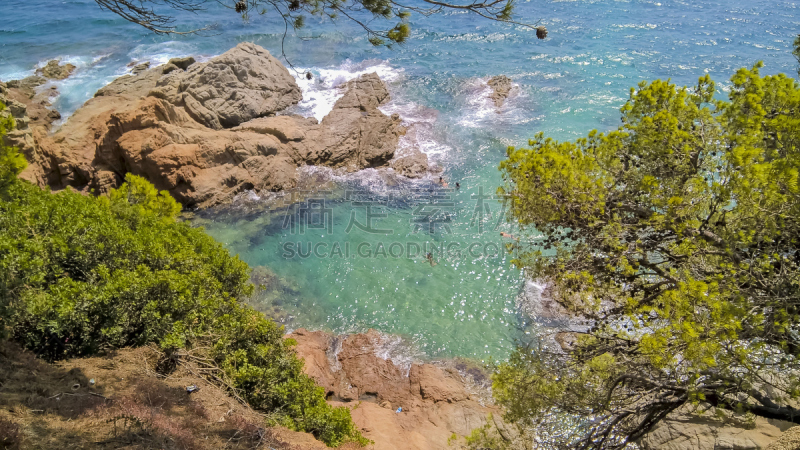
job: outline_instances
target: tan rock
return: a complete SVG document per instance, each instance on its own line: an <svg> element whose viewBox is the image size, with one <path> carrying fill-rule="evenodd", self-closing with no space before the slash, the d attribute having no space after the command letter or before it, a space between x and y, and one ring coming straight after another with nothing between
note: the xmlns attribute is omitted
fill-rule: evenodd
<svg viewBox="0 0 800 450"><path fill-rule="evenodd" d="M501 107L510 94L513 86L512 80L508 77L504 75L500 75L491 78L487 83L492 89L490 96L497 108Z"/></svg>
<svg viewBox="0 0 800 450"><path fill-rule="evenodd" d="M51 60L42 68L36 69L36 75L51 79L60 80L68 78L77 67L68 63L61 65L59 64L59 60Z"/></svg>
<svg viewBox="0 0 800 450"><path fill-rule="evenodd" d="M420 151L415 149L411 154L395 159L391 163L391 167L400 174L409 178L420 178L424 176L428 173L429 167L428 159L427 155Z"/></svg>
<svg viewBox="0 0 800 450"><path fill-rule="evenodd" d="M292 141L301 141L305 139L307 130L317 128L317 121L313 118L305 118L298 116L274 116L255 119L242 124L233 129L235 132L241 130L273 135L283 142Z"/></svg>
<svg viewBox="0 0 800 450"><path fill-rule="evenodd" d="M756 450L765 449L780 436L782 432L793 425L787 422L757 418L754 427L749 427L734 418L724 421L708 416L689 415L679 411L670 415L640 440L639 444L643 450L682 450L686 449L707 450Z"/></svg>
<svg viewBox="0 0 800 450"><path fill-rule="evenodd" d="M435 402L456 402L468 399L463 383L458 375L459 374L447 373L435 366L428 364L415 364L411 367L409 376L412 389L419 389L420 395L425 399L429 399Z"/></svg>
<svg viewBox="0 0 800 450"><path fill-rule="evenodd" d="M319 138L322 144L317 154L308 155L309 163L315 164L322 159L327 165L355 170L384 165L393 158L400 136L406 133L398 115L386 116L376 107L389 100L388 91L374 72L360 77L347 83L347 93L335 103L331 113L324 117L320 125L320 133Z"/></svg>
<svg viewBox="0 0 800 450"><path fill-rule="evenodd" d="M176 104L183 102L192 103L191 109L198 110L198 119L203 124L213 129L230 128L256 118L274 114L302 100L301 91L286 68L266 50L254 44L243 43L203 64L191 64L185 72L174 74L180 77L180 83L176 85L168 80L158 82L157 87L162 88L168 100Z"/></svg>
<svg viewBox="0 0 800 450"><path fill-rule="evenodd" d="M796 426L787 430L775 441L765 448L768 450L800 450L800 426Z"/></svg>
<svg viewBox="0 0 800 450"><path fill-rule="evenodd" d="M183 57L173 58L168 61L168 65L174 65L182 70L186 70L190 66L196 62L195 58L190 56L186 56L188 57Z"/></svg>
<svg viewBox="0 0 800 450"><path fill-rule="evenodd" d="M186 207L206 207L228 201L243 190L280 190L294 187L297 182L297 167L306 163L353 170L386 165L393 157L399 138L405 131L398 116L387 117L377 107L389 99L389 92L376 74L365 75L346 84L347 91L321 123L312 118L273 114L300 101L300 90L286 69L264 49L253 44L242 44L203 64L190 59L173 60L166 74L164 65L121 77L101 89L79 109L53 134L10 135L22 148L31 165L22 177L57 190L70 186L78 190L102 193L117 187L127 173L144 176L159 189L168 191ZM36 106L37 96L30 88L31 99L11 104L15 113L51 117ZM363 390L342 389L341 395L358 397ZM417 161L410 170L423 170L424 162Z"/></svg>
<svg viewBox="0 0 800 450"><path fill-rule="evenodd" d="M3 138L3 144L17 147L30 163L19 177L35 183L43 185L48 183L47 173L52 171L54 165L53 161L41 152L38 143L48 135L53 122L61 117L58 112L50 109L49 96L56 93L55 87L36 93L35 88L45 80L40 77L30 77L19 82L10 82L6 84L0 84L0 102L8 106L0 115L9 115L15 119L16 129L9 132Z"/></svg>

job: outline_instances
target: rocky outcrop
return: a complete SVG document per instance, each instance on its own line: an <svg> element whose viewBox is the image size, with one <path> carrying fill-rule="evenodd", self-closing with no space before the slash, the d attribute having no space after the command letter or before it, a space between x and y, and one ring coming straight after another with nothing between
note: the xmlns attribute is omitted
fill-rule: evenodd
<svg viewBox="0 0 800 450"><path fill-rule="evenodd" d="M203 64L188 65L186 71L157 79L156 87L149 95L165 99L175 105L184 107L194 120L212 129L230 128L256 118L271 115L299 102L302 98L302 93L289 72L266 50L254 44L244 42L235 48Z"/></svg>
<svg viewBox="0 0 800 450"><path fill-rule="evenodd" d="M45 176L43 167L51 167L52 163L40 150L36 142L45 139L54 121L60 119L60 114L50 108L50 97L56 95L55 86L37 93L34 88L45 82L38 83L37 77L30 77L23 80L0 84L0 101L8 107L0 113L0 116L13 116L16 127L3 136L3 144L18 148L30 163L27 170L28 178L37 181Z"/></svg>
<svg viewBox="0 0 800 450"><path fill-rule="evenodd" d="M448 440L454 433L458 436L467 436L476 428L485 425L491 412L499 429L512 429L498 418L502 415L494 408L483 404L480 395L470 391L464 378L454 369L428 364L412 364L406 369L399 367L389 358L385 359L377 356L383 347L385 336L373 330L366 333L338 337L322 332L310 332L300 328L286 337L297 340L297 354L305 359L304 370L325 389L330 403L337 405L356 406L351 413L354 421L368 439L374 440L374 449L449 449ZM402 412L395 412L402 407Z"/></svg>
<svg viewBox="0 0 800 450"><path fill-rule="evenodd" d="M800 426L795 426L786 431L774 442L767 447L766 450L796 450L800 449Z"/></svg>
<svg viewBox="0 0 800 450"><path fill-rule="evenodd" d="M68 63L61 65L59 60L51 60L43 67L36 70L36 75L41 76L45 78L57 80L62 80L68 78L76 68L75 65Z"/></svg>
<svg viewBox="0 0 800 450"><path fill-rule="evenodd" d="M491 78L487 83L492 89L492 91L489 96L497 108L501 107L510 94L513 86L512 80L508 77L504 75L500 75Z"/></svg>
<svg viewBox="0 0 800 450"><path fill-rule="evenodd" d="M193 58L172 59L168 64L121 77L100 90L55 133L36 140L36 146L42 158L33 158L22 177L56 189L70 186L78 190L102 193L120 185L127 173L141 175L188 207L206 207L227 201L243 190L280 190L296 186L296 167L307 164L322 165L351 171L386 165L393 157L399 138L406 132L397 115L387 116L377 108L389 99L389 92L376 74L367 74L347 84L345 94L322 121L285 114L285 109L301 100L301 91L286 69L264 49L254 44L244 43L205 63L196 63Z"/></svg>
<svg viewBox="0 0 800 450"><path fill-rule="evenodd" d="M735 417L730 417L725 420L712 417L710 413L706 416L691 415L681 412L671 414L638 442L641 448L645 450L760 450L765 449L779 437L783 431L794 425L788 422L756 418L754 424L743 423Z"/></svg>
<svg viewBox="0 0 800 450"><path fill-rule="evenodd" d="M395 171L404 176L410 178L420 178L426 175L430 169L427 154L415 149L412 153L398 158L392 161L391 166Z"/></svg>

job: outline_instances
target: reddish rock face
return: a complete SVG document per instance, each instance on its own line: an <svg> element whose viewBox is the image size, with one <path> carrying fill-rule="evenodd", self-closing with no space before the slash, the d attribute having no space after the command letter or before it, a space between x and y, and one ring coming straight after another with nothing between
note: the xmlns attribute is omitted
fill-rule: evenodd
<svg viewBox="0 0 800 450"><path fill-rule="evenodd" d="M448 449L448 440L454 433L460 436L469 435L473 429L484 425L492 412L495 421L500 422L501 413L491 406L484 405L468 391L466 382L457 371L430 364L412 364L407 374L390 360L377 356L386 337L373 330L366 333L338 337L322 332L310 332L300 328L286 337L297 341L296 351L305 361L304 371L326 389L330 404L351 407L353 419L367 437L375 442L375 449ZM402 407L401 414L395 411Z"/></svg>
<svg viewBox="0 0 800 450"><path fill-rule="evenodd" d="M102 89L53 134L27 134L18 138L30 165L21 176L40 185L60 189L70 186L80 191L105 192L120 185L127 173L144 176L161 190L167 190L186 207L206 207L228 201L236 194L246 189L275 191L295 187L296 167L307 164L323 165L352 171L386 165L393 157L400 136L405 133L398 116L387 116L376 108L389 99L388 90L376 74L367 74L347 84L345 94L321 122L293 115L275 115L302 99L300 89L285 68L262 47L244 42L231 50L204 63L179 61L121 77Z"/></svg>

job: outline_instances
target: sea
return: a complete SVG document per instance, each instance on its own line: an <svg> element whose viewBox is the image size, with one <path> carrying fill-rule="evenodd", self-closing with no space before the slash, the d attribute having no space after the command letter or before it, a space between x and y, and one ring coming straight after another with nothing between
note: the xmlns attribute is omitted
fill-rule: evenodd
<svg viewBox="0 0 800 450"><path fill-rule="evenodd" d="M529 27L492 22L460 10L411 17L412 34L406 43L389 48L372 47L363 28L343 17L333 22L307 16L305 29L285 33L285 24L273 10L244 19L216 2L206 2L206 11L177 13L177 30L207 29L197 34L158 35L127 22L89 0L0 0L0 81L24 78L53 58L78 66L73 76L55 83L60 93L52 102L65 119L111 80L129 72L136 63L162 64L174 57L193 55L202 62L243 42L255 42L282 60L303 90L303 100L290 112L322 119L343 92L342 85L362 74L375 72L387 83L392 99L380 108L388 114L399 114L408 129L397 150L401 156L419 148L440 171L412 181L375 168L350 173L315 167L302 168L298 189L280 194L244 192L232 204L190 213L185 216L259 271L266 287L247 300L291 330L302 327L346 334L374 329L384 333L386 357L434 359L461 357L484 362L504 360L517 345L526 345L554 327L554 318L539 307L544 281L531 279L512 263L516 255L508 245L518 238L533 245L543 237L534 230L520 230L508 218L508 202L497 190L505 182L498 168L509 146L523 146L539 132L559 140L574 140L593 130L606 131L616 128L631 88L646 80L667 79L678 85L691 85L707 73L718 83L718 97L725 98L734 71L764 61L763 74L785 73L796 78L798 64L791 53L793 40L800 31L800 9L796 2L777 0L541 0L516 2L516 21L548 28L547 38L541 41ZM489 99L488 79L503 74L514 82L510 98L499 108Z"/></svg>

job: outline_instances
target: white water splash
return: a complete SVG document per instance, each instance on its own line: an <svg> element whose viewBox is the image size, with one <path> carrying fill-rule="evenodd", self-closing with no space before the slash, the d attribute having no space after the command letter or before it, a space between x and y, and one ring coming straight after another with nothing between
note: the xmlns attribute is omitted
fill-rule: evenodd
<svg viewBox="0 0 800 450"><path fill-rule="evenodd" d="M386 83L393 83L402 77L403 69L395 68L389 65L388 61L378 60L368 60L358 63L353 63L349 60L334 68L297 68L298 73L294 73L296 82L303 92L303 100L297 105L298 111L301 115L308 117L314 117L319 121L331 111L336 101L344 95L343 87L348 82L364 74L375 73ZM305 77L306 72L311 72L313 78L309 80Z"/></svg>

